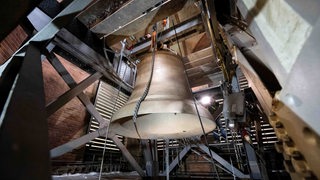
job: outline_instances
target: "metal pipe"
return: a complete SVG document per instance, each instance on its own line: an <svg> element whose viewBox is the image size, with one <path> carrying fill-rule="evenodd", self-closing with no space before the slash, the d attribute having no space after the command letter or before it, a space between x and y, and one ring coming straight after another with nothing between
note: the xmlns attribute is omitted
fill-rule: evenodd
<svg viewBox="0 0 320 180"><path fill-rule="evenodd" d="M166 157L166 180L169 180L169 172L170 174L169 165L169 139L166 139L166 147L165 151Z"/></svg>

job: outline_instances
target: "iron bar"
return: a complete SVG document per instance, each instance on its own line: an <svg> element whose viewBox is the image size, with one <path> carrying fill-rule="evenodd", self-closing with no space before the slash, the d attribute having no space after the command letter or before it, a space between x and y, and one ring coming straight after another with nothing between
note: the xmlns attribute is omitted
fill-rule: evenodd
<svg viewBox="0 0 320 180"><path fill-rule="evenodd" d="M139 165L134 158L126 148L120 140L116 135L113 135L111 138L117 146L121 151L125 157L136 171L137 171L140 176L143 177L145 176L145 174L143 170Z"/></svg>
<svg viewBox="0 0 320 180"><path fill-rule="evenodd" d="M182 23L178 24L174 27L169 28L169 29L164 31L159 33L159 34L161 33L161 37L160 35L158 41L164 41L164 40L172 37L175 36L175 30L177 34L181 33L187 30L202 24L202 21L199 15L195 17ZM138 45L131 50L130 52L126 52L126 54L135 54L139 52L144 50L149 49L150 45L151 45L151 41L147 41L143 43Z"/></svg>
<svg viewBox="0 0 320 180"><path fill-rule="evenodd" d="M191 149L191 151L198 155L202 157L209 162L213 161L210 159L212 158L209 158L203 155L198 151L194 149ZM232 174L232 173L221 166L217 164L215 165L224 171L230 174Z"/></svg>
<svg viewBox="0 0 320 180"><path fill-rule="evenodd" d="M9 101L8 106L2 113L4 119L0 131L0 153L1 155L0 168L1 179L15 179L19 180L26 179L50 179L50 169L48 147L48 131L45 113L45 97L44 93L42 68L39 49L32 43L28 47L19 74L15 83L12 95L7 101Z"/></svg>
<svg viewBox="0 0 320 180"><path fill-rule="evenodd" d="M99 129L94 132L87 134L81 137L64 144L50 150L50 154L51 158L59 157L60 156L77 148L94 139L100 136L106 135L105 134L107 126Z"/></svg>
<svg viewBox="0 0 320 180"><path fill-rule="evenodd" d="M186 145L180 152L178 156L172 161L169 167L169 169L163 172L162 175L165 175L168 171L169 173L178 165L179 161L179 160L183 159L186 154L188 153L191 148L191 146L190 145Z"/></svg>
<svg viewBox="0 0 320 180"><path fill-rule="evenodd" d="M11 90L17 75L21 67L21 65L23 61L21 57L13 57L12 61L10 62L8 62L8 64L5 70L0 75L0 111L1 113L9 96L10 90ZM1 120L0 122L0 127L1 125Z"/></svg>
<svg viewBox="0 0 320 180"><path fill-rule="evenodd" d="M117 92L117 97L116 95L115 101L113 105L112 112L112 116L111 114L110 120L109 120L107 125L108 125L105 135L105 141L103 150L101 163L100 168L99 176L99 180L101 180L102 174L102 168L104 163L104 159L105 155L107 142L110 126L110 122L112 118L113 113L114 114L116 106L120 97L121 86L119 84ZM127 66L126 66L124 74L124 76L127 69ZM111 160L113 159L111 158L110 158Z"/></svg>
<svg viewBox="0 0 320 180"><path fill-rule="evenodd" d="M237 176L235 177L242 178L250 178L250 176L248 175L243 174L242 172L235 168L228 162L221 157L217 154L214 151L210 150L212 155L213 160L214 159L229 171L234 173ZM199 146L201 150L208 154L209 155L210 155L209 150L210 149L206 146L202 144L199 145Z"/></svg>
<svg viewBox="0 0 320 180"><path fill-rule="evenodd" d="M73 88L77 85L75 81L67 70L55 55L54 53L51 53L46 55L47 58L52 65L60 75L70 88ZM89 113L100 123L100 127L103 127L106 122L91 102L89 98L82 92L81 91L79 95L78 93L78 97L83 104L86 108Z"/></svg>
<svg viewBox="0 0 320 180"><path fill-rule="evenodd" d="M170 157L169 152L169 141L171 140L167 139L165 140L166 144L165 153L166 158L165 156L166 167L166 171L165 172L166 176L166 180L169 180L170 169L169 164L169 155Z"/></svg>
<svg viewBox="0 0 320 180"><path fill-rule="evenodd" d="M239 149L238 142L239 144L237 137L236 138L237 134L237 133L233 131L235 130L230 130L231 135L234 148L234 152L235 150L234 154L236 155L236 159L239 166L240 167L242 168L241 161L240 153L241 155L241 153Z"/></svg>
<svg viewBox="0 0 320 180"><path fill-rule="evenodd" d="M142 139L141 142L143 148L144 156L146 163L146 170L147 176L158 176L158 172L159 170L158 166L157 153L155 140L146 140Z"/></svg>
<svg viewBox="0 0 320 180"><path fill-rule="evenodd" d="M49 40L53 38L55 34L73 18L76 14L77 13L84 9L87 5L91 3L93 0L74 0L53 19L43 28L38 32L24 44L14 53L8 61L11 61L12 58L22 52L26 46L27 47L30 43L31 42L41 42Z"/></svg>
<svg viewBox="0 0 320 180"><path fill-rule="evenodd" d="M255 180L256 179L262 179L262 178L259 166L257 160L256 154L254 149L253 148L247 141L243 141L244 147L244 148L246 152L247 157L250 169L251 178Z"/></svg>
<svg viewBox="0 0 320 180"><path fill-rule="evenodd" d="M66 31L65 35L58 38L57 37L54 39L54 43L58 46L65 50L69 53L71 54L79 60L93 68L95 70L102 73L104 77L105 77L110 80L119 85L125 90L129 92L133 91L132 90L132 87L126 83L122 81L120 77L116 75L112 68L105 68L97 64L94 59L91 58L79 50L79 48L74 46L74 44L82 44L84 47L84 43L77 39L74 35L67 31ZM73 41L70 41L70 36L75 38L72 38Z"/></svg>
<svg viewBox="0 0 320 180"><path fill-rule="evenodd" d="M193 96L193 100L194 106L196 110L199 121L203 134L204 139L208 149L208 151L210 147L209 146L209 145L204 128L204 127L199 111L197 104L197 102L195 96ZM188 89L189 89L191 95L192 93L192 92L190 84L188 77L188 73L186 69L186 65L184 63L182 59L180 60L182 61L184 68L185 76L187 80ZM176 28L177 27L173 26L174 30L174 33L177 39L176 38L180 52L180 56L181 54L181 50L179 45L179 41L177 37L177 33ZM217 172L215 164L213 160L212 158L212 160L212 165L217 174L217 176L218 180L220 180L219 174ZM210 154L211 159L212 157L211 152L211 151L209 151ZM172 22L173 24L173 21Z"/></svg>
<svg viewBox="0 0 320 180"><path fill-rule="evenodd" d="M91 47L84 43L77 37L64 28L63 28L57 33L57 37L62 39L66 42L77 51L81 53L85 58L89 60L103 68L106 68L112 70L113 68L112 64L111 63L107 63L109 62L107 58L98 53L93 49Z"/></svg>
<svg viewBox="0 0 320 180"><path fill-rule="evenodd" d="M47 118L68 102L80 93L86 88L97 80L101 78L102 76L103 75L99 72L97 72L87 78L81 82L76 86L73 88L69 90L59 97L54 101L48 104L46 108L47 112Z"/></svg>

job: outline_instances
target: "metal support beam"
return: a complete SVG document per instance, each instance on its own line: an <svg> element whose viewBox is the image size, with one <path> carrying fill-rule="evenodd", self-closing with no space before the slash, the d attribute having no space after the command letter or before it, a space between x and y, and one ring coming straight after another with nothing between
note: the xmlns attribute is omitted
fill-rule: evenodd
<svg viewBox="0 0 320 180"><path fill-rule="evenodd" d="M40 52L34 44L30 44L27 49L23 63L18 75L13 85L14 87L13 91L9 98L7 99L8 105L1 114L1 118L3 121L0 131L0 154L1 158L0 165L0 169L1 179L33 179L37 180L50 179L50 165L49 161L47 123L45 113L45 97L44 93L42 67L41 65Z"/></svg>
<svg viewBox="0 0 320 180"><path fill-rule="evenodd" d="M200 16L197 16L189 20L176 25L176 27L172 27L167 30L164 31L159 33L159 34L161 33L161 37L160 35L158 41L163 41L167 39L175 36L175 29L177 34L181 33L187 30L202 24L202 21ZM144 50L149 49L150 45L151 45L151 41L147 41L133 48L130 52L126 52L126 54L135 54Z"/></svg>
<svg viewBox="0 0 320 180"><path fill-rule="evenodd" d="M154 177L154 176L158 176L159 172L158 162L157 153L156 140L141 140L142 144L143 152L144 152L144 156L146 163L146 175Z"/></svg>
<svg viewBox="0 0 320 180"><path fill-rule="evenodd" d="M251 179L257 180L258 179L262 179L262 178L259 166L257 160L255 151L251 145L246 141L243 141L245 152L246 150L247 159L249 164L251 176Z"/></svg>
<svg viewBox="0 0 320 180"><path fill-rule="evenodd" d="M264 147L262 139L262 136L261 123L260 119L256 120L254 122L256 132L256 136L255 137L258 144L258 151L260 155L260 156L264 156ZM266 163L264 159L260 158L259 161L260 161L260 165L261 171L262 179L267 180L269 180L268 174L266 166ZM263 119L265 121L267 121L267 119L264 114ZM255 102L258 103L257 101ZM256 105L259 106L258 104Z"/></svg>
<svg viewBox="0 0 320 180"><path fill-rule="evenodd" d="M100 128L100 129L96 131L81 137L77 139L60 146L51 150L51 157L57 157L70 151L92 140L97 137L105 135L106 127L102 128ZM139 174L141 177L145 176L145 173L133 157L122 143L118 137L111 132L108 133L111 134L111 138L117 146L121 151L126 158L133 167Z"/></svg>
<svg viewBox="0 0 320 180"><path fill-rule="evenodd" d="M58 157L77 148L94 139L100 136L105 136L107 127L103 127L94 132L87 134L77 139L76 139L64 144L52 149L50 152L51 159L52 158Z"/></svg>
<svg viewBox="0 0 320 180"><path fill-rule="evenodd" d="M79 11L83 10L86 6L92 2L94 0L74 0L63 10L53 19L44 27L18 49L11 57L8 61L9 62L15 57L24 56L25 54L24 52L26 48L29 44L31 42L41 42L52 39L56 33L72 19L74 15L76 15ZM5 63L0 69L0 77L2 73L2 69L5 69L8 64L11 64L9 63Z"/></svg>
<svg viewBox="0 0 320 180"><path fill-rule="evenodd" d="M97 80L101 78L102 76L103 75L99 72L97 72L87 78L81 82L76 86L73 88L69 90L59 97L54 101L48 104L46 108L47 112L47 118L68 102L83 91L86 88Z"/></svg>
<svg viewBox="0 0 320 180"><path fill-rule="evenodd" d="M242 172L234 167L228 162L221 157L217 154L214 151L210 150L212 155L212 158L216 160L219 163L226 169L231 172L233 172L234 175L239 178L244 179L242 178L247 178L247 179L251 177L248 175L243 174ZM201 150L208 154L210 157L210 153L208 147L202 144L199 145L199 146Z"/></svg>
<svg viewBox="0 0 320 180"><path fill-rule="evenodd" d="M73 88L77 85L75 81L72 77L67 70L55 55L54 53L51 53L46 55L47 58L51 64L56 70L67 84L70 88ZM79 93L77 97L78 97L80 101L84 104L88 112L100 123L100 127L104 127L104 126L107 122L107 121L103 119L103 118L93 105L88 97L82 92Z"/></svg>
<svg viewBox="0 0 320 180"><path fill-rule="evenodd" d="M169 141L171 140L167 139L166 138L165 143L166 143L165 152L166 171L165 172L166 176L166 180L167 180L171 179L169 177L170 172L169 161L169 155L170 157L169 152Z"/></svg>
<svg viewBox="0 0 320 180"><path fill-rule="evenodd" d="M73 18L78 12L82 10L89 4L94 0L74 0L63 10L53 19L42 29L31 38L18 49L11 57L8 61L9 62L16 56L24 56L24 52L26 47L28 46L30 42L41 42L49 40L53 38L55 34ZM8 64L7 62L2 68L5 69ZM1 75L1 70L0 68L0 77Z"/></svg>
<svg viewBox="0 0 320 180"><path fill-rule="evenodd" d="M191 148L190 145L188 145L184 147L185 148L181 150L179 154L171 163L169 167L169 169L162 173L164 174L161 175L165 175L169 170L169 173L178 165L179 161L183 159L186 154L188 153Z"/></svg>
<svg viewBox="0 0 320 180"><path fill-rule="evenodd" d="M15 52L2 69L5 69L7 65L14 61L18 56L25 55L19 74L12 74L12 77L15 77L12 87L13 92L8 95L6 106L1 114L0 121L3 122L0 131L0 151L2 155L0 165L0 171L2 179L50 179L50 169L48 145L48 140L45 103L44 95L42 71L40 52L32 42L42 42L51 39L59 30L63 26L73 18L75 14L85 8L93 0L76 0L72 2L47 25L35 35L31 38L19 49Z"/></svg>
<svg viewBox="0 0 320 180"><path fill-rule="evenodd" d="M191 149L191 151L200 156L209 162L212 163L212 162L211 158L207 158L209 157L203 155L198 151L194 149ZM227 173L231 174L233 173L229 171L224 168L218 164L216 164L214 165L218 167Z"/></svg>
<svg viewBox="0 0 320 180"><path fill-rule="evenodd" d="M205 29L207 36L211 41L212 47L211 45L212 51L213 53L215 58L219 58L217 51L217 43L215 38L215 34L212 28L210 20L207 13L206 2L207 1L203 0L198 2L198 6L200 7L201 11L202 20L204 24ZM218 37L219 39L219 36Z"/></svg>
<svg viewBox="0 0 320 180"><path fill-rule="evenodd" d="M115 135L114 134L111 138L117 146L121 151L125 157L136 171L137 171L140 176L143 177L145 176L145 172L143 170L139 165L132 155L130 153L122 143L119 138Z"/></svg>
<svg viewBox="0 0 320 180"><path fill-rule="evenodd" d="M103 74L103 76L117 84L127 91L130 92L132 91L132 87L126 83L122 81L120 77L114 72L112 67L108 68L105 67L101 65L100 61L104 61L102 60L97 60L95 59L99 59L97 55L92 53L93 49L90 54L83 53L87 51L89 52L88 47L80 40L72 34L66 30L61 30L61 33L57 34L58 37L54 39L54 44L55 44L65 50L69 53L71 54L79 60L93 68L95 70ZM81 44L81 46L76 46L76 44ZM107 61L106 59L103 60Z"/></svg>
<svg viewBox="0 0 320 180"><path fill-rule="evenodd" d="M89 46L81 41L78 37L74 36L74 35L64 28L63 28L57 33L57 37L62 39L67 42L74 48L82 53L87 59L104 68L113 69L113 66L107 58L98 53L93 49Z"/></svg>
<svg viewBox="0 0 320 180"><path fill-rule="evenodd" d="M31 38L16 51L8 61L11 61L12 58L20 53L22 53L24 48L29 45L30 42L41 42L49 40L53 38L57 32L71 20L73 19L76 14L82 10L89 4L94 0L74 0L63 10L42 29Z"/></svg>
<svg viewBox="0 0 320 180"><path fill-rule="evenodd" d="M23 61L21 57L14 57L11 62L8 62L7 68L2 72L2 76L0 71L0 111L1 113L9 96L10 92L10 91L12 88L12 86L15 81L17 75L21 67L21 65ZM1 123L0 121L0 125L1 127Z"/></svg>

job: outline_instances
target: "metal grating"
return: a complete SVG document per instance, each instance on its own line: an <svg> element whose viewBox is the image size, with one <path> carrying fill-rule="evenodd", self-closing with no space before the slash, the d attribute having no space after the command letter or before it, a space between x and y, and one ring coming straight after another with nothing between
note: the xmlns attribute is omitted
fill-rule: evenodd
<svg viewBox="0 0 320 180"><path fill-rule="evenodd" d="M129 97L129 96L123 93L116 88L102 81L100 81L95 101L95 106L98 111L104 119L105 120L110 120L112 116L113 113L115 112L126 103ZM106 144L106 150L119 152L119 148L115 145L113 141L110 139L105 140L105 137L98 137L86 144L87 149L91 152L98 152L103 150L104 148L105 142ZM90 123L89 127L88 132L92 132L97 130L99 128L99 124L97 120L96 119L92 117ZM119 136L121 140L122 138L124 138Z"/></svg>

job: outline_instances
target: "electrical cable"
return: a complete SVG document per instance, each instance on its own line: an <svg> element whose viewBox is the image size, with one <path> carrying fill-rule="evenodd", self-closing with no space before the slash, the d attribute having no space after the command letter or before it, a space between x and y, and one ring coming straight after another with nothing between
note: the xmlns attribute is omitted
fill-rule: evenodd
<svg viewBox="0 0 320 180"><path fill-rule="evenodd" d="M110 126L108 125L105 135L105 141L103 151L101 163L100 168L99 176L99 180L101 180L102 169L104 162L105 153L107 141L109 129ZM117 96L116 96L114 104L112 111L112 115L114 112L115 108L118 101L121 88L120 84L119 86L120 88L118 90ZM110 118L110 120L111 121L112 118ZM110 123L109 121L109 125Z"/></svg>
<svg viewBox="0 0 320 180"><path fill-rule="evenodd" d="M201 126L201 130L202 129L205 142L206 145L209 151L210 157L212 161L212 163L214 170L217 175L217 179L220 180L220 177L217 171L217 170L213 157L211 150L209 146L209 145L205 132L202 120L197 106L195 97L193 97L194 104L196 109L197 115ZM190 89L190 85L189 85L189 89ZM189 81L188 83L189 84Z"/></svg>
<svg viewBox="0 0 320 180"><path fill-rule="evenodd" d="M231 156L229 157L232 169L232 173L234 180L236 180L235 171L234 173L234 168Z"/></svg>
<svg viewBox="0 0 320 180"><path fill-rule="evenodd" d="M237 139L237 133L233 130L229 130L231 131L231 135L232 139L235 152L237 162L239 167L241 167L241 163L242 165L240 155L241 153L237 144L239 144L238 140Z"/></svg>
<svg viewBox="0 0 320 180"><path fill-rule="evenodd" d="M217 175L217 179L220 180L220 177L217 171L217 170L213 157L211 150L209 146L209 145L205 132L202 120L198 109L195 97L193 95L193 100L197 114L201 127L203 134L206 146L208 147L209 152L211 160L213 167L214 170ZM188 88L191 94L192 94L190 83L188 77L188 76L185 65L181 57L181 60L185 70L185 75L187 82ZM177 37L176 29L174 25L174 21L172 20L174 30L176 38L177 44L178 42L178 46L180 53L180 57L181 55L181 49L179 43L179 41Z"/></svg>
<svg viewBox="0 0 320 180"><path fill-rule="evenodd" d="M156 32L155 34L154 41L151 42L154 43L150 45L154 45L152 47L152 53L151 68L149 80L148 79L147 85L142 95L138 101L137 102L134 111L133 118L132 118L136 132L140 140L141 140L141 136L138 130L137 125L136 119L137 119L139 109L141 104L143 100L144 101L149 91L151 84L153 76L154 68L155 57L156 45L157 41Z"/></svg>
<svg viewBox="0 0 320 180"><path fill-rule="evenodd" d="M117 97L116 95L115 100L112 110L112 116L110 118L108 126L106 130L105 139L105 141L103 151L101 163L100 167L99 178L97 179L101 180L102 172L104 161L105 154L107 141L109 130L111 120L115 110L116 106L118 102L121 89L121 85L119 85L118 88L117 93ZM123 74L122 79L124 79L128 66L125 66L125 69ZM120 61L123 59L118 60Z"/></svg>
<svg viewBox="0 0 320 180"><path fill-rule="evenodd" d="M110 50L107 49L105 43L105 37L103 37L103 51L105 58L107 61L107 65L108 67L106 68L110 68L114 69L111 67L113 67L108 56L107 51L111 52L110 51Z"/></svg>

